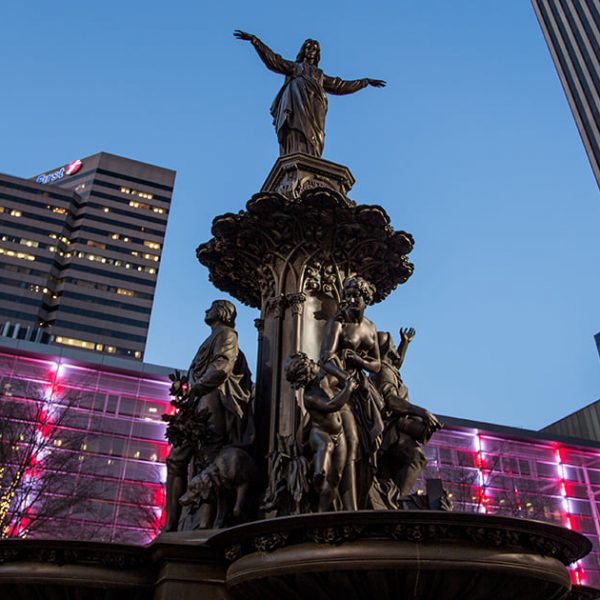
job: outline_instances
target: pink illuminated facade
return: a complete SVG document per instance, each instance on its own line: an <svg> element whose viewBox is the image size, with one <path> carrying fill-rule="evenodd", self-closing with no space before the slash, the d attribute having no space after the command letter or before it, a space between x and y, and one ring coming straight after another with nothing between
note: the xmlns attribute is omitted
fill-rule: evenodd
<svg viewBox="0 0 600 600"><path fill-rule="evenodd" d="M57 517L58 530L67 537L85 537L86 531L94 539L138 544L150 541L160 529L163 503L164 463L168 451L160 414L170 411L168 369L161 367L133 363L99 355L97 362L90 362L90 354L65 349L62 355L43 354L49 347L15 341L13 346L0 347L0 402L29 402L38 400L40 387L46 390L44 402L68 402L69 418L53 446L53 452L68 452L60 445L73 434L86 435L77 450L77 468L63 476L65 490L73 489L81 481L94 481L86 510L70 509L68 514ZM545 432L535 432L442 417L447 427L437 433L426 448L429 463L424 476L442 479L456 510L543 520L584 533L593 543L593 553L571 568L573 582L600 587L600 444L572 438L559 438ZM19 535L28 523L15 523L12 535ZM37 473L44 469L44 455L35 460ZM41 428L53 427L50 421Z"/></svg>
<svg viewBox="0 0 600 600"><path fill-rule="evenodd" d="M74 454L73 460L67 460L65 471L56 474L58 485L55 493L84 493L79 506L73 506L56 516L51 523L31 532L30 536L89 537L100 541L146 543L156 535L161 525L167 447L161 415L170 410L168 373L170 369L143 364L132 370L132 362L100 356L97 363L90 362L90 354L66 349L59 355L40 354L39 349L48 350L47 346L18 341L13 347L0 347L0 400L6 409L16 403L44 406L43 410L29 411L41 422L20 435L22 444L32 443L37 448L26 455L31 471L41 473L49 462L48 452ZM25 506L10 524L12 535L23 535L28 526L28 511L43 510L44 497L30 507ZM9 482L0 478L0 498L5 497ZM66 410L68 415L52 418L52 410L57 415Z"/></svg>

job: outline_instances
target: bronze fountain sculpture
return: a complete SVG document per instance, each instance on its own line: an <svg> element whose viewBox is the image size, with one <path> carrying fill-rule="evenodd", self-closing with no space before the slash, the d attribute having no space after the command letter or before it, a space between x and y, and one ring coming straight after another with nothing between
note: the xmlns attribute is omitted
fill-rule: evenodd
<svg viewBox="0 0 600 600"><path fill-rule="evenodd" d="M383 300L414 271L407 257L415 243L410 233L394 230L382 206L358 204L346 195L355 181L347 167L322 159L327 93L348 94L368 86L384 87L382 80L345 81L325 75L319 68L320 48L316 40L306 39L295 61L283 60L255 36L238 30L234 37L250 42L268 68L287 77L271 108L281 153L262 187L239 212L217 216L212 223L212 238L197 248L197 258L208 270L211 283L237 300L260 311L256 381L254 385L235 330L236 309L229 300L215 300L204 317L211 333L197 351L187 374L171 375L174 414L164 415L172 448L167 460L166 529L148 548L78 543L2 542L0 555L0 589L25 600L92 597L96 600L195 600L329 599L343 597L349 600L407 598L422 600L593 600L597 591L571 585L566 566L586 555L592 546L584 536L551 524L481 514L452 512L440 482L429 481L426 495L410 495L427 462L422 448L442 425L432 413L412 403L400 372L415 329L401 328L399 347L365 315L370 305Z"/></svg>

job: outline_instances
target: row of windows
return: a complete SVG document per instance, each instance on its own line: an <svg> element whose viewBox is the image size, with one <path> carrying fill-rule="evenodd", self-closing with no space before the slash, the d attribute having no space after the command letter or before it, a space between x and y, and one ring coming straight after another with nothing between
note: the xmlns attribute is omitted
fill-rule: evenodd
<svg viewBox="0 0 600 600"><path fill-rule="evenodd" d="M118 339L123 339L131 342L144 344L146 340L146 336L135 335L94 326L79 323L75 324L68 320L59 319L54 322L54 327L61 327L67 329L82 331L102 336Z"/></svg>
<svg viewBox="0 0 600 600"><path fill-rule="evenodd" d="M138 359L142 357L142 352L138 350L132 350L132 349L92 342L84 340L62 336L57 336L53 339L56 343L73 347L116 355L127 356L132 356Z"/></svg>
<svg viewBox="0 0 600 600"><path fill-rule="evenodd" d="M19 198L6 194L0 193L0 198L13 202L20 207L24 205L36 208L50 210L53 214L57 214L59 211L65 211L61 214L68 212L65 208L57 207L47 204L41 204L32 200ZM18 207L4 206L0 212L13 216L18 217L22 216L22 211ZM25 213L25 216L31 216L31 218L39 218L52 223L61 224L64 222L64 218L58 218L48 217L44 218L44 215L32 215Z"/></svg>
<svg viewBox="0 0 600 600"><path fill-rule="evenodd" d="M37 306L40 306L40 302L38 299L22 296L18 298L18 304L25 304ZM0 300L15 301L15 294L6 293L0 292Z"/></svg>
<svg viewBox="0 0 600 600"><path fill-rule="evenodd" d="M127 262L121 260L81 251L76 252L70 252L63 254L68 258L74 257L75 258L81 258L89 260L93 262L99 262L103 264L108 264L117 267L121 267L151 274L156 274L156 268ZM153 255L144 255L145 258Z"/></svg>
<svg viewBox="0 0 600 600"><path fill-rule="evenodd" d="M48 245L35 240L32 240L28 238L21 238L20 236L2 235L0 239L1 241L10 242L16 243L22 245L32 248L46 248Z"/></svg>
<svg viewBox="0 0 600 600"><path fill-rule="evenodd" d="M152 187L163 190L169 192L173 192L173 187L162 184L157 183L127 175L118 173L104 169L100 168L96 169L96 173L104 175L118 179L122 179L134 183L140 184L147 187Z"/></svg>
<svg viewBox="0 0 600 600"><path fill-rule="evenodd" d="M11 230L19 230L39 234L45 237L48 236L53 237L53 239L63 239L55 233L48 233L48 229L39 228L28 224L13 222L9 224L3 224ZM101 232L104 234L107 232Z"/></svg>
<svg viewBox="0 0 600 600"><path fill-rule="evenodd" d="M99 186L104 187L109 189L121 191L122 193L129 194L138 195L138 193L138 191L122 185L109 182L99 178L94 178L94 186ZM146 199L152 199L170 203L170 197L160 195L153 192L154 193L146 193L146 198ZM124 190L131 190L128 192ZM144 193L146 192L139 192L140 193ZM149 198L147 196L151 196Z"/></svg>
<svg viewBox="0 0 600 600"><path fill-rule="evenodd" d="M77 300L81 300L89 303L105 305L110 307L123 309L150 315L151 311L151 307L144 307L114 300L69 291L63 294L67 298ZM130 290L125 290L121 288L117 288L116 294L127 296L133 295L136 293Z"/></svg>
<svg viewBox="0 0 600 600"><path fill-rule="evenodd" d="M62 192L54 190L56 191L39 190L36 185L29 186L7 181L0 181L0 188L5 188L14 189L41 196L43 198L52 198L68 202L71 200L69 191ZM18 201L22 201L20 197Z"/></svg>
<svg viewBox="0 0 600 600"><path fill-rule="evenodd" d="M132 255L137 257L141 256L147 260L151 260L157 263L160 259L159 256L148 253L141 253L136 250L127 250L119 246L109 244L95 240L88 239L86 241L86 245L104 250L108 250L119 253ZM144 246L160 250L160 244L144 241ZM112 234L110 239L119 239L119 234ZM78 237L72 241L75 242L80 241ZM122 241L129 240L129 238L126 238Z"/></svg>
<svg viewBox="0 0 600 600"><path fill-rule="evenodd" d="M69 283L80 287L115 293L122 296L129 297L134 297L146 300L153 300L153 294L131 290L130 289L117 287L91 281L70 277L66 277L56 281L57 285L64 283ZM143 282L147 285L149 282Z"/></svg>
<svg viewBox="0 0 600 600"><path fill-rule="evenodd" d="M159 225L165 224L165 218L157 218L144 214L125 209L109 207L99 203L90 201L84 205L91 208L100 209L105 212L109 212L126 216L150 222ZM119 199L110 195L95 191L90 196L94 198L101 198L114 201L118 201ZM129 204L132 208L143 208L140 203L136 201L130 201ZM151 209L149 205L145 204L144 207ZM160 210L164 212L162 208Z"/></svg>
<svg viewBox="0 0 600 600"><path fill-rule="evenodd" d="M55 306L48 306L44 305L44 309L49 312L60 311L60 313L71 313L96 319L119 323L133 327L138 327L144 329L148 326L148 321L142 321L119 316L120 315L112 315L84 309L83 308L66 305L62 305ZM78 323L73 322L73 327L79 327ZM0 293L0 299L4 295Z"/></svg>
<svg viewBox="0 0 600 600"><path fill-rule="evenodd" d="M125 194L137 196L146 199L151 200L153 199L153 195L149 193L143 192L125 187L120 187L120 191ZM130 204L131 206L131 201Z"/></svg>
<svg viewBox="0 0 600 600"><path fill-rule="evenodd" d="M156 244L160 249L160 244L153 242L149 242L144 239L122 234L109 232L105 230L90 227L86 225L78 226L73 228L73 233L85 232L102 236L108 236L114 240L121 240L126 243L134 243L151 247L150 244ZM72 239L75 241L76 237ZM161 233L161 239L163 236Z"/></svg>
<svg viewBox="0 0 600 600"><path fill-rule="evenodd" d="M2 269L10 272L21 273L26 275L30 275L40 277L46 277L48 272L36 269L0 262L0 269Z"/></svg>
<svg viewBox="0 0 600 600"><path fill-rule="evenodd" d="M129 282L154 287L155 278L149 279L143 279L129 275L116 272L111 272L104 270L78 264L71 264L63 268L66 269L99 275L113 279L120 279Z"/></svg>
<svg viewBox="0 0 600 600"><path fill-rule="evenodd" d="M37 322L38 320L36 314L21 311L6 309L3 308L1 316L4 319L22 320L26 322L32 323L33 321Z"/></svg>
<svg viewBox="0 0 600 600"><path fill-rule="evenodd" d="M0 207L0 213L5 213L9 215L17 218L22 216L22 212L20 210L13 208L8 208L1 206Z"/></svg>
<svg viewBox="0 0 600 600"><path fill-rule="evenodd" d="M150 210L155 213L160 214L164 214L167 212L164 208L153 206L134 200L129 201L129 206L136 208L140 208L146 210Z"/></svg>
<svg viewBox="0 0 600 600"><path fill-rule="evenodd" d="M76 220L86 219L84 220L115 226L120 230L125 229L129 229L153 235L160 237L164 237L164 229L160 230L144 227L146 226L137 226L115 220L102 217L98 215L87 214L82 216L78 216ZM107 231L105 230L94 230L106 236Z"/></svg>
<svg viewBox="0 0 600 600"><path fill-rule="evenodd" d="M27 252L17 251L2 247L0 247L0 255L8 256L8 257L20 259L30 261L35 261L37 257Z"/></svg>
<svg viewBox="0 0 600 600"><path fill-rule="evenodd" d="M43 293L51 295L52 294L50 290L42 285L27 282L27 281L13 279L8 277L4 277L0 276L0 284L8 285L9 286L24 289L36 293ZM14 293L13 296L14 299Z"/></svg>

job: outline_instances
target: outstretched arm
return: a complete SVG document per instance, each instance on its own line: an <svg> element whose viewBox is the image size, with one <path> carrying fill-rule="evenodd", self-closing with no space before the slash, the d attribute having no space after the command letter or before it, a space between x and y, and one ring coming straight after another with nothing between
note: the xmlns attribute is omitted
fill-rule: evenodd
<svg viewBox="0 0 600 600"><path fill-rule="evenodd" d="M384 87L387 83L382 80L371 79L367 78L357 80L347 81L337 77L332 77L325 75L323 82L324 88L326 92L336 95L344 95L353 93L370 85L374 87Z"/></svg>
<svg viewBox="0 0 600 600"><path fill-rule="evenodd" d="M284 75L291 75L293 72L293 62L287 60L278 54L274 52L258 38L252 34L247 33L239 30L235 30L234 35L236 38L244 41L250 41L261 59L268 69Z"/></svg>

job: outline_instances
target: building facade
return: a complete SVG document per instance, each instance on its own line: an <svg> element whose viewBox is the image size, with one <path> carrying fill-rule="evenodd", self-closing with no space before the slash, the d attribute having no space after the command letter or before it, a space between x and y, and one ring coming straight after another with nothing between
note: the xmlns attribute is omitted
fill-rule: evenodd
<svg viewBox="0 0 600 600"><path fill-rule="evenodd" d="M0 410L14 402L56 404L67 409L69 418L60 422L55 417L54 432L47 422L41 424L35 439L47 435L54 455L73 454L72 466L57 474L60 484L56 493L65 497L84 486L85 496L30 536L62 536L141 544L150 541L160 529L164 502L165 461L168 451L161 414L170 412L168 369L65 348L57 355L47 355L48 346L10 339L8 345L0 347ZM600 587L600 442L561 436L545 431L538 432L442 417L445 424L425 448L429 463L418 486L417 493L425 492L424 478L441 478L457 511L474 512L547 521L584 533L593 543L593 552L571 568L573 582ZM38 507L24 507L11 521L11 535L23 535ZM48 464L48 449L43 447L31 462L38 482ZM0 522L8 482L0 478Z"/></svg>
<svg viewBox="0 0 600 600"><path fill-rule="evenodd" d="M531 0L575 119L597 181L600 186L600 7L597 0Z"/></svg>
<svg viewBox="0 0 600 600"><path fill-rule="evenodd" d="M47 354L49 347L38 343L4 339L7 345L0 347L0 417L3 422L0 440L0 522L2 537L21 536L56 537L127 543L145 543L157 534L161 526L167 447L161 415L170 411L168 369L64 347L57 355Z"/></svg>
<svg viewBox="0 0 600 600"><path fill-rule="evenodd" d="M0 174L0 336L68 346L141 360L143 356L175 177L174 171L105 153L99 153L27 180Z"/></svg>

